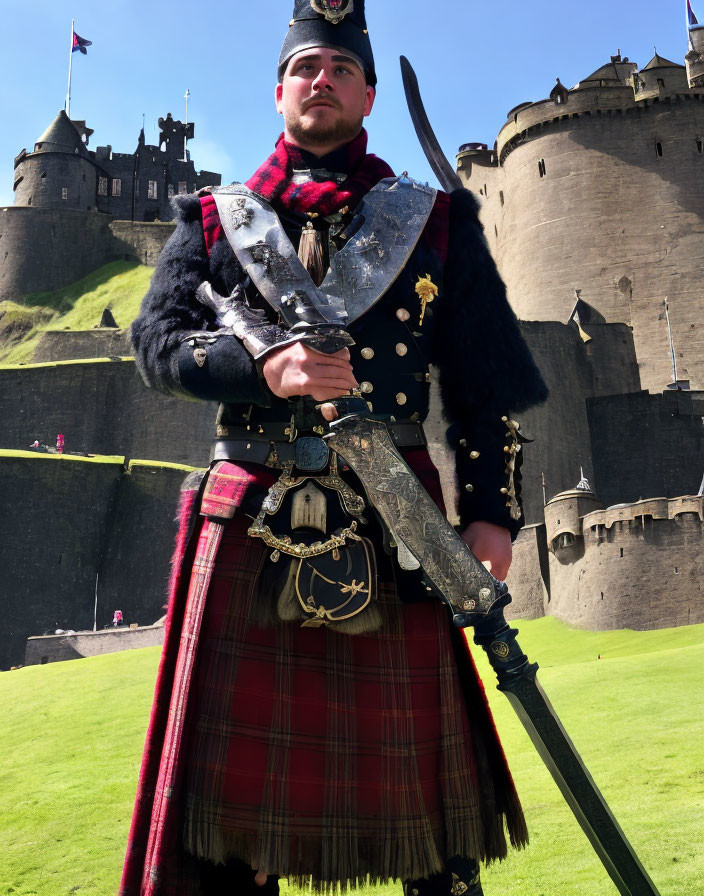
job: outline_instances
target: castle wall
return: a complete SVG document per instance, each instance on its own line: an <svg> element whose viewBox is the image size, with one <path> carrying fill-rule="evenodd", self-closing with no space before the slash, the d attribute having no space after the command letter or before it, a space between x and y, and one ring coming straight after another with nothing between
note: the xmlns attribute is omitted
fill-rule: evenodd
<svg viewBox="0 0 704 896"><path fill-rule="evenodd" d="M558 549L550 558L550 613L568 624L595 630L627 628L647 630L704 622L704 597L701 580L701 559L704 543L701 502L699 498L699 513L691 504L677 507L674 518L657 519L647 516L637 516L639 509L630 507L625 512L626 518L615 521L608 527L594 523L604 512L594 513L585 518L584 543L565 549Z"/></svg>
<svg viewBox="0 0 704 896"><path fill-rule="evenodd" d="M585 399L592 392L592 376L584 345L574 327L554 322L522 322L521 329L536 362L550 390L550 397L546 403L515 415L521 425L521 432L535 442L523 446L522 489L526 522L530 524L543 522L543 504L542 473L546 475L547 497L574 487L579 478L580 465L584 467L587 476L592 477L590 438Z"/></svg>
<svg viewBox="0 0 704 896"><path fill-rule="evenodd" d="M116 222L108 216L95 212L84 212L63 208L41 208L12 206L0 208L0 301L7 299L15 300L30 293L53 290L71 284L109 261L120 259L135 259L141 263L154 264L169 235L173 232L173 224L133 224L129 222Z"/></svg>
<svg viewBox="0 0 704 896"><path fill-rule="evenodd" d="M113 239L112 252L124 258L134 258L142 264L149 266L155 266L158 258L167 241L175 229L175 224L162 222L148 223L132 222L128 220L116 220L111 222L109 226Z"/></svg>
<svg viewBox="0 0 704 896"><path fill-rule="evenodd" d="M672 391L657 396L645 392L597 398L587 401L594 470L593 489L605 505L634 501L654 495L674 496L697 493L704 474L704 394Z"/></svg>
<svg viewBox="0 0 704 896"><path fill-rule="evenodd" d="M700 322L698 281L704 258L704 149L700 150L704 126L704 96L688 94L635 103L631 87L572 91L564 107L545 100L517 113L517 122L509 123L499 135L500 168L473 167L464 180L471 189L484 191L482 214L490 245L507 285L512 306L521 319L567 321L575 302L574 289L608 321L632 325L643 387L660 392L672 379L666 321L661 318L664 298L669 299L680 378L690 378L693 388L704 388L704 327ZM546 121L548 104L561 113L555 120Z"/></svg>
<svg viewBox="0 0 704 896"><path fill-rule="evenodd" d="M549 571L548 554L546 544L545 525L524 526L513 545L513 558L507 581L513 601L506 609L506 619L531 619L540 618L545 615L545 607L548 601Z"/></svg>
<svg viewBox="0 0 704 896"><path fill-rule="evenodd" d="M133 361L110 361L106 360L0 368L0 418L3 422L0 438L0 448L24 449L36 439L53 446L57 432L64 434L66 450L97 454L115 454L200 466L208 465L209 444L214 436L216 405L204 402L186 401L158 393L144 385Z"/></svg>
<svg viewBox="0 0 704 896"><path fill-rule="evenodd" d="M164 624L132 629L123 628L107 629L62 635L34 636L30 637L27 642L24 666L63 661L92 656L104 655L110 653L161 645L164 637Z"/></svg>
<svg viewBox="0 0 704 896"><path fill-rule="evenodd" d="M93 629L96 580L98 595L97 628L110 624L115 609L122 609L127 623L151 624L162 616L175 530L174 516L179 486L186 474L183 468L155 467L136 462L125 469L121 457L89 459L0 451L0 541L11 548L0 553L0 585L2 597L2 626L0 630L0 670L24 662L26 638L58 629Z"/></svg>
<svg viewBox="0 0 704 896"><path fill-rule="evenodd" d="M123 329L107 328L96 328L88 331L49 330L43 333L38 342L32 358L33 363L37 363L80 360L81 359L118 358L130 356L132 352L128 331Z"/></svg>

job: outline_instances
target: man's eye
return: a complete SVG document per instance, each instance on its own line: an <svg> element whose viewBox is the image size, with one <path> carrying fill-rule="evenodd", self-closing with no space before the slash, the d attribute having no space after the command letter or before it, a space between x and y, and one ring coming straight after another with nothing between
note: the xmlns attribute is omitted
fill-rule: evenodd
<svg viewBox="0 0 704 896"><path fill-rule="evenodd" d="M336 70L336 74L349 74L350 70L347 68L343 66L338 66Z"/></svg>

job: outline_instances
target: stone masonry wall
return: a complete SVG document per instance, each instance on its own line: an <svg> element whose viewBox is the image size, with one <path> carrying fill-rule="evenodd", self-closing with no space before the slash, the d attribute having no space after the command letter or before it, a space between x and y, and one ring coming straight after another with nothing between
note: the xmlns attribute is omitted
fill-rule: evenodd
<svg viewBox="0 0 704 896"><path fill-rule="evenodd" d="M216 409L214 404L187 401L158 393L146 387L131 360L119 361L97 360L0 368L0 448L25 449L36 439L45 444L53 445L57 433L64 434L66 450L95 454L119 454L131 458L150 459L199 466L208 465L210 443L214 436Z"/></svg>
<svg viewBox="0 0 704 896"><path fill-rule="evenodd" d="M659 629L704 622L704 596L701 578L701 557L704 550L704 528L700 514L691 511L682 513L671 519L655 519L647 516L616 521L608 528L596 526L586 528L584 542L550 555L550 613L568 624L594 630L629 628L640 630ZM599 514L591 514L586 521Z"/></svg>
<svg viewBox="0 0 704 896"><path fill-rule="evenodd" d="M133 258L143 264L153 265L175 225L116 222L108 216L92 211L12 206L0 208L0 300L15 300L30 293L53 290L71 284L109 261Z"/></svg>
<svg viewBox="0 0 704 896"><path fill-rule="evenodd" d="M643 387L658 393L672 380L666 324L662 316L664 298L669 300L680 378L690 378L693 388L704 388L704 327L701 322L700 272L704 261L704 156L699 149L704 128L704 97L696 95L671 96L658 101L623 102L612 108L620 91L599 91L593 109L580 112L581 91L571 95L559 119L544 122L543 103L518 115L537 115L535 122L523 121L523 139L497 169L474 165L464 179L470 188L483 194L482 217L490 245L508 288L510 300L519 318L566 321L575 302L574 289L608 321L632 325ZM546 167L542 177L538 166L541 159Z"/></svg>
<svg viewBox="0 0 704 896"><path fill-rule="evenodd" d="M545 525L524 526L513 545L513 559L507 582L513 601L506 610L506 618L511 619L532 619L544 617L548 600L549 576L548 553L546 544Z"/></svg>
<svg viewBox="0 0 704 896"><path fill-rule="evenodd" d="M673 497L697 493L704 474L704 393L670 392L658 395L641 392L600 398L587 402L595 477L592 485L602 503L608 505L657 496Z"/></svg>
<svg viewBox="0 0 704 896"><path fill-rule="evenodd" d="M127 623L151 624L163 615L175 527L174 518L180 484L187 472L182 468L134 463L125 468L121 457L89 459L0 451L0 541L8 548L0 554L0 590L2 613L0 632L0 670L24 662L26 638L58 629L92 629L97 578L98 605L97 628L110 624L115 609L122 609Z"/></svg>

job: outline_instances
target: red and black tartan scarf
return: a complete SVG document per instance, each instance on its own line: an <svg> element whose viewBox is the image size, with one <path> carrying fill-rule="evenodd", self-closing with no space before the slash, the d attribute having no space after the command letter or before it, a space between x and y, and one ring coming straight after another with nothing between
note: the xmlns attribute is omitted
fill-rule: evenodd
<svg viewBox="0 0 704 896"><path fill-rule="evenodd" d="M275 151L246 183L247 187L272 203L277 203L288 209L299 213L314 212L323 216L331 215L346 206L354 208L369 191L383 178L391 177L395 174L385 161L372 154L367 154L367 132L363 128L359 135L346 146L348 178L340 185L334 181L312 182L298 185L292 182L294 168L308 168L298 147L285 141L283 133L278 139Z"/></svg>

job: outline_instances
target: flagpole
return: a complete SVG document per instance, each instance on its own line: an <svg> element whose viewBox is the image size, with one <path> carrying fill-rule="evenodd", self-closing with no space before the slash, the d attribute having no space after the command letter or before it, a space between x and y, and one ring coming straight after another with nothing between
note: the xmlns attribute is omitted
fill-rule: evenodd
<svg viewBox="0 0 704 896"><path fill-rule="evenodd" d="M70 119L71 84L72 69L73 47L74 32L75 24L75 20L72 20L69 59L68 86L65 107L66 114Z"/></svg>

